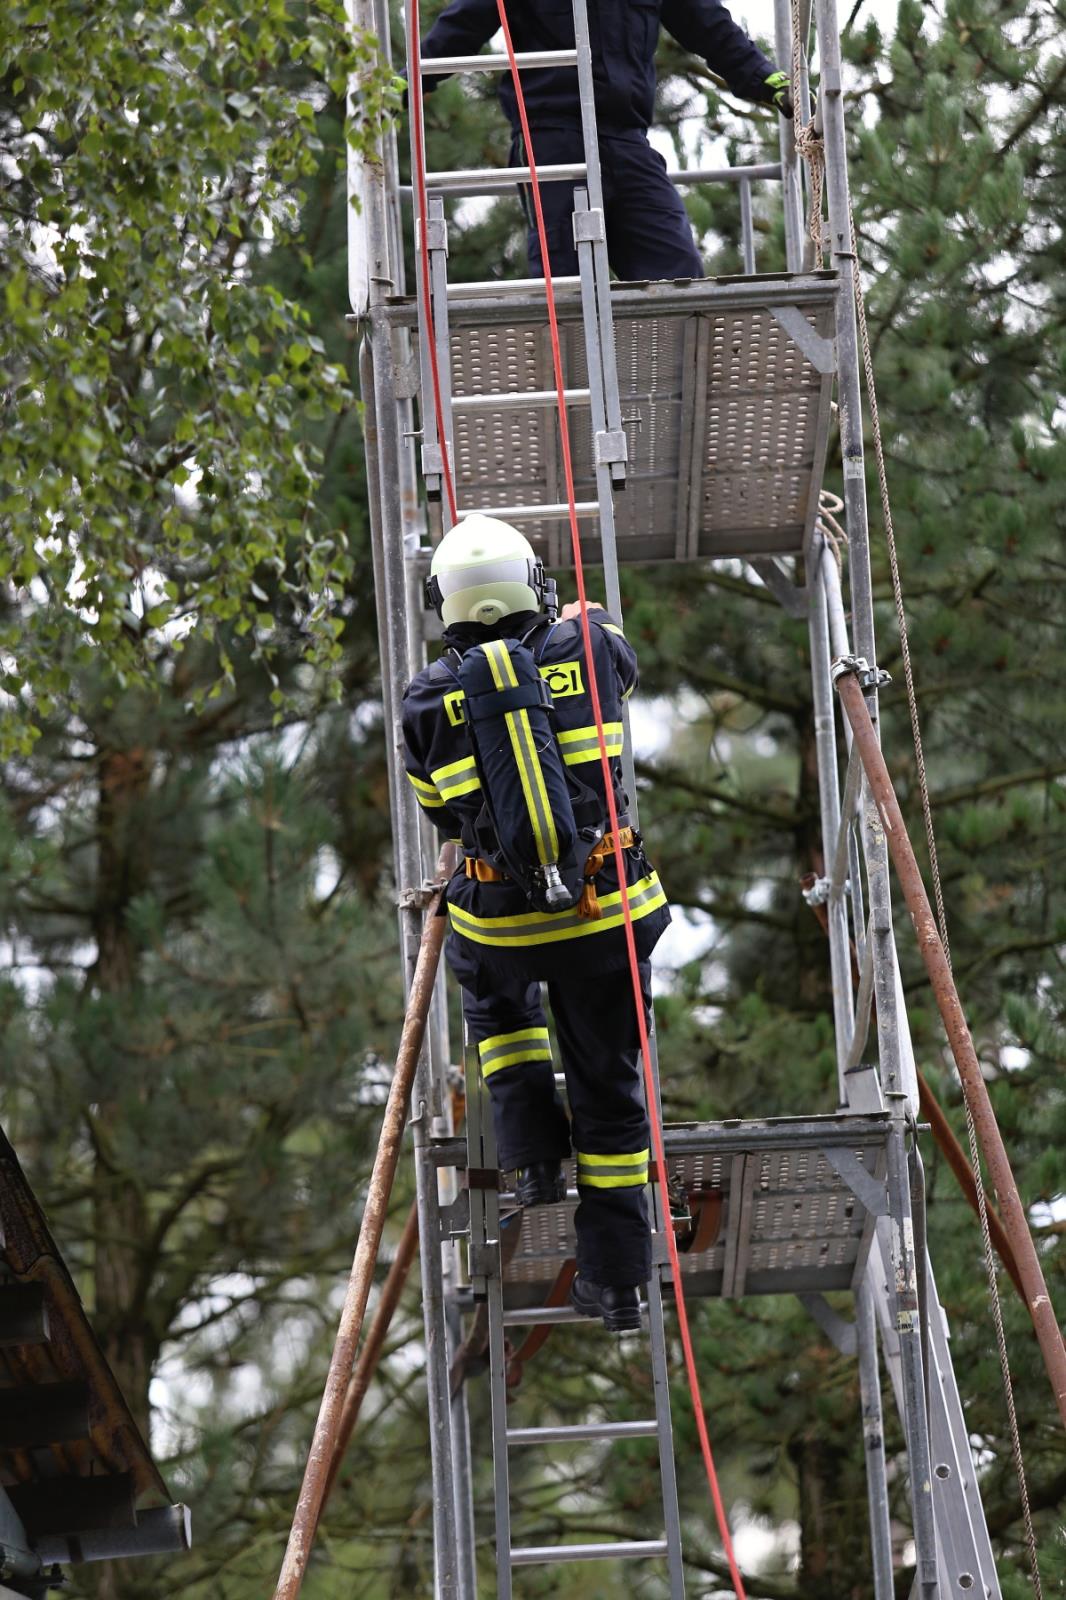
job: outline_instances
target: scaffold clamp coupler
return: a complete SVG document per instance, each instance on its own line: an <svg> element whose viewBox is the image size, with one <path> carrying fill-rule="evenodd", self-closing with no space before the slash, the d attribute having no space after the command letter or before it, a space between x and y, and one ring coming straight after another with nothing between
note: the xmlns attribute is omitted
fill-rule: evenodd
<svg viewBox="0 0 1066 1600"><path fill-rule="evenodd" d="M419 888L409 887L401 891L397 896L397 905L401 910L413 909L424 910L429 906L444 887L445 880L425 879Z"/></svg>
<svg viewBox="0 0 1066 1600"><path fill-rule="evenodd" d="M868 692L882 688L891 682L891 675L882 669L871 666L864 656L846 655L835 659L831 667L831 676L834 684L844 675L854 675L863 691Z"/></svg>
<svg viewBox="0 0 1066 1600"><path fill-rule="evenodd" d="M805 903L813 907L826 903L830 897L831 883L829 877L816 877L813 882L801 890Z"/></svg>

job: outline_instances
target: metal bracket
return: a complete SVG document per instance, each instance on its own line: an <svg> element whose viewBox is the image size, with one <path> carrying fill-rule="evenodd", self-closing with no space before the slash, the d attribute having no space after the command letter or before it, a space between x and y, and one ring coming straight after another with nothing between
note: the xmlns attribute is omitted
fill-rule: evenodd
<svg viewBox="0 0 1066 1600"><path fill-rule="evenodd" d="M447 222L443 217L435 217L431 216L426 223L425 232L427 247L428 251L437 251L442 250L447 256L448 252ZM421 235L422 219L415 217L415 249L421 249Z"/></svg>
<svg viewBox="0 0 1066 1600"><path fill-rule="evenodd" d="M804 313L796 306L770 306L771 313L818 372L824 375L836 372L837 365L835 340L825 338L814 329Z"/></svg>
<svg viewBox="0 0 1066 1600"><path fill-rule="evenodd" d="M814 1320L842 1355L851 1356L857 1354L857 1332L855 1324L840 1316L828 1303L820 1293L801 1293L797 1297Z"/></svg>
<svg viewBox="0 0 1066 1600"><path fill-rule="evenodd" d="M446 880L438 880L424 879L421 888L409 887L399 892L396 899L397 906L401 909L426 909L443 888Z"/></svg>
<svg viewBox="0 0 1066 1600"><path fill-rule="evenodd" d="M845 655L834 660L830 668L832 680L835 684L840 677L850 674L855 676L864 692L874 691L892 682L891 675L880 668L871 667L865 657L854 655Z"/></svg>
<svg viewBox="0 0 1066 1600"><path fill-rule="evenodd" d="M469 1250L469 1271L471 1279L480 1278L485 1279L500 1276L500 1253L499 1240L490 1240L484 1243L471 1243Z"/></svg>
<svg viewBox="0 0 1066 1600"><path fill-rule="evenodd" d="M890 1211L885 1180L877 1180L850 1149L838 1148L824 1148L822 1153L829 1164L870 1214L879 1217L887 1215Z"/></svg>
<svg viewBox="0 0 1066 1600"><path fill-rule="evenodd" d="M787 615L800 620L805 619L808 611L807 591L794 583L777 560L769 557L751 558L750 564L760 576L767 588L781 604Z"/></svg>
<svg viewBox="0 0 1066 1600"><path fill-rule="evenodd" d="M623 429L603 430L596 433L594 444L596 465L608 465L627 462L628 458L627 442Z"/></svg>
<svg viewBox="0 0 1066 1600"><path fill-rule="evenodd" d="M438 1215L440 1242L447 1242L454 1238L467 1235L470 1228L470 1201L469 1191L464 1188L450 1204L440 1207Z"/></svg>
<svg viewBox="0 0 1066 1600"><path fill-rule="evenodd" d="M434 476L439 477L443 476L443 451L441 446L437 443L423 445L421 451L422 472L424 477Z"/></svg>
<svg viewBox="0 0 1066 1600"><path fill-rule="evenodd" d="M573 212L574 235L575 243L588 242L603 242L606 238L604 215L600 208Z"/></svg>

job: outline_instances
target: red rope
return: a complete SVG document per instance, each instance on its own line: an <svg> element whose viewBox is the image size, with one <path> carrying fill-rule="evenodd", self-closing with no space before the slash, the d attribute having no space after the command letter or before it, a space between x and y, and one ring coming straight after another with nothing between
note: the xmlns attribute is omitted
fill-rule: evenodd
<svg viewBox="0 0 1066 1600"><path fill-rule="evenodd" d="M576 506L576 498L558 325L543 210L532 140L504 0L496 0L519 111L542 258L570 526L579 601L583 647L614 849L614 860L620 888L626 944L638 1026L652 1138L659 1178L665 1188L666 1165L663 1132L654 1078L626 876L625 858L619 840L619 823L594 660ZM721 1539L737 1600L746 1600L718 1481L700 1391L675 1236L667 1215L665 1230L685 1365L703 1460ZM410 0L408 54L411 67L412 114L415 120L416 193L419 213L422 218L423 308L429 333L435 409L440 433L443 412L432 331L426 229L425 171L422 144L418 0ZM454 492L445 448L445 481L455 519Z"/></svg>
<svg viewBox="0 0 1066 1600"><path fill-rule="evenodd" d="M407 6L408 28L407 43L409 70L408 86L413 145L415 195L420 269L418 287L422 302L423 324L426 330L437 431L442 454L444 482L452 526L458 523L457 503L447 440L443 425L444 412L436 347L434 318L430 292L430 268L428 242L428 212L424 142L419 9L417 0Z"/></svg>
<svg viewBox="0 0 1066 1600"><path fill-rule="evenodd" d="M530 173L530 182L542 258L558 406L561 443L585 660L596 729L622 906L627 950L638 1025L653 1143L659 1178L665 1188L666 1166L663 1133L654 1078L622 848L619 841L619 823L595 669L585 587L558 326L547 239L532 139L504 1L496 2L510 67ZM745 1600L745 1591L735 1559L729 1527L721 1495L700 1392L676 1241L667 1215L665 1230L685 1364L702 1455L723 1546L737 1600Z"/></svg>

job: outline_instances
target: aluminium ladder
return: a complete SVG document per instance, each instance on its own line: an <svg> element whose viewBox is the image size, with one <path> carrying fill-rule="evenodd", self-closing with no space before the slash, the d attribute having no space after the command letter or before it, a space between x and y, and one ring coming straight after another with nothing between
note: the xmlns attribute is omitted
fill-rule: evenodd
<svg viewBox="0 0 1066 1600"><path fill-rule="evenodd" d="M513 1567L577 1559L666 1559L671 1595L683 1596L684 1584L662 1297L663 1251L659 1250L648 1287L645 1316L653 1381L654 1416L638 1423L585 1423L569 1427L516 1429L508 1427L501 1215L494 1141L483 1095L468 1092L467 1172L492 1172L488 1188L466 1187L464 1216L470 1241L470 1285L487 1303L495 1494L496 1591L501 1600L511 1600ZM663 1538L556 1547L512 1544L509 1492L509 1451L514 1448L654 1436L658 1445L663 1515ZM609 276L593 93L591 46L584 0L575 0L575 50L551 53L551 64L577 67L585 163L539 168L540 182L574 178L584 185L575 192L575 230L579 271L575 280L556 280L559 288L579 291L585 383L566 397L587 412L595 445L594 495L580 505L580 514L596 516L604 550L614 552L613 491L624 484L627 454L614 361ZM501 188L500 172L427 173L429 283L420 251L416 249L420 302L432 301L432 327L418 319L422 395L433 394L429 340L434 340L442 414L429 404L421 406L423 475L429 497L441 498L445 451L455 470L455 412L474 421L510 405L517 412L529 412L528 395L467 387L453 394L444 196L492 192ZM411 63L425 73L498 70L499 58L461 57ZM669 1225L669 1205L660 1182L652 1185L653 1230ZM529 521L529 506L493 504L496 514L520 523ZM549 379L534 402L548 418L557 396ZM620 615L616 569L607 585L613 611ZM517 57L521 66L546 65L544 52ZM506 174L507 185L529 179L529 169L520 167ZM569 514L562 496L552 508L558 518ZM524 1227L524 1218L515 1215L510 1226ZM412 106L412 163L416 160ZM478 1083L476 1063L467 1081ZM630 770L628 790L636 796Z"/></svg>
<svg viewBox="0 0 1066 1600"><path fill-rule="evenodd" d="M580 273L555 281L586 559L603 562L608 608L619 610L617 561L744 557L788 611L809 623L826 878L812 892L828 911L841 1112L830 1117L667 1129L667 1175L676 1189L712 1192L722 1209L719 1237L682 1264L689 1294L798 1293L829 1338L858 1357L867 1462L875 1600L893 1596L887 1485L880 1419L879 1347L904 1424L917 1546L915 1593L927 1600L1001 1599L935 1286L925 1257L915 1071L893 940L885 843L855 760L841 779L830 661L851 653L839 578L817 522L834 381L839 405L855 651L875 661L835 0L817 0L832 270L814 273L804 258L801 177L789 129L782 129L781 163L695 175L739 187L744 275L710 282L609 286L583 0L574 5L586 161L565 173L579 181L575 220ZM367 325L361 364L384 699L397 738L402 685L424 663L426 631L417 606L427 516L435 534L445 449L453 467L460 511L487 508L520 523L551 567L568 565L567 510L560 486L554 395L539 282L448 284L445 194L505 192L526 172L430 174L427 225L432 331L404 292L401 199L395 137L383 137L380 163L351 165L350 184L363 209L349 214L352 312ZM496 1182L485 1092L470 1073L467 1136L457 1140L449 1123L447 1013L439 993L415 1096L414 1133L421 1236L421 1260L434 1485L435 1593L470 1600L477 1594L471 1447L464 1388L451 1401L447 1372L471 1301L488 1302L498 1593L511 1594L512 1567L559 1558L592 1559L589 1547L511 1546L507 1467L509 1449L555 1442L564 1431L508 1428L503 1341L507 1326L575 1318L543 1307L549 1285L572 1248L572 1200L526 1214L517 1249L505 1269L501 1244L510 1223ZM671 1202L653 1185L657 1264L649 1290L648 1335L657 1414L635 1426L660 1444L665 1534L625 1553L665 1558L670 1596L684 1594L665 1371L663 1241ZM403 958L408 979L418 944L423 864L435 854L397 759L390 774ZM750 184L781 181L789 272L756 275ZM388 39L387 0L349 0L353 20ZM419 397L430 393L426 368L433 335L442 385L441 424ZM422 63L428 72L499 70L500 56ZM856 1294L853 1324L830 1311L823 1293L843 1287ZM792 59L788 0L776 0L778 58ZM618 1438L617 1425L594 1424L568 1437ZM420 504L413 438L418 437L429 506ZM849 939L861 963L858 993L852 993ZM876 1000L876 1048L868 1049L872 1000ZM799 98L808 103L805 54ZM867 699L876 718L876 678Z"/></svg>

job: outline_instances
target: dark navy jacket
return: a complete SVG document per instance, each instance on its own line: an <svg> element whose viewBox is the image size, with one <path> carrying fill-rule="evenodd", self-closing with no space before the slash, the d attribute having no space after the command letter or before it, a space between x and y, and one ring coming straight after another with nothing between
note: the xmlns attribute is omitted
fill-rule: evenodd
<svg viewBox="0 0 1066 1600"><path fill-rule="evenodd" d="M734 21L721 0L588 0L596 111L600 132L648 128L652 122L656 79L654 59L661 23L686 50L702 57L740 98L770 102L765 80L775 68ZM452 0L421 44L424 58L476 53L500 26L496 0ZM572 0L509 0L508 19L515 51L574 49ZM522 73L523 90L531 127L563 127L581 123L576 68L533 69ZM520 129L510 75L502 74L499 98L516 134ZM438 80L426 77L424 87L430 90Z"/></svg>
<svg viewBox="0 0 1066 1600"><path fill-rule="evenodd" d="M458 870L446 894L453 939L448 958L466 986L474 988L473 969L547 979L561 973L605 971L627 962L619 887L613 857L608 856L595 881L603 915L587 921L570 912L532 912L521 890L512 882L482 883ZM404 694L403 723L406 771L421 805L445 838L468 838L484 801L463 711L464 696L454 671L444 658L421 670ZM564 763L584 785L603 797L603 776L584 659L580 621L543 624L529 637L536 615L524 614L492 631L474 627L445 631L445 642L460 648L505 633L527 639L553 696L557 736ZM619 627L605 611L590 612L594 662L618 811L623 816L625 799L621 786L622 705L637 683L636 655ZM669 920L665 893L639 847L625 853L631 910L640 958L645 960Z"/></svg>

